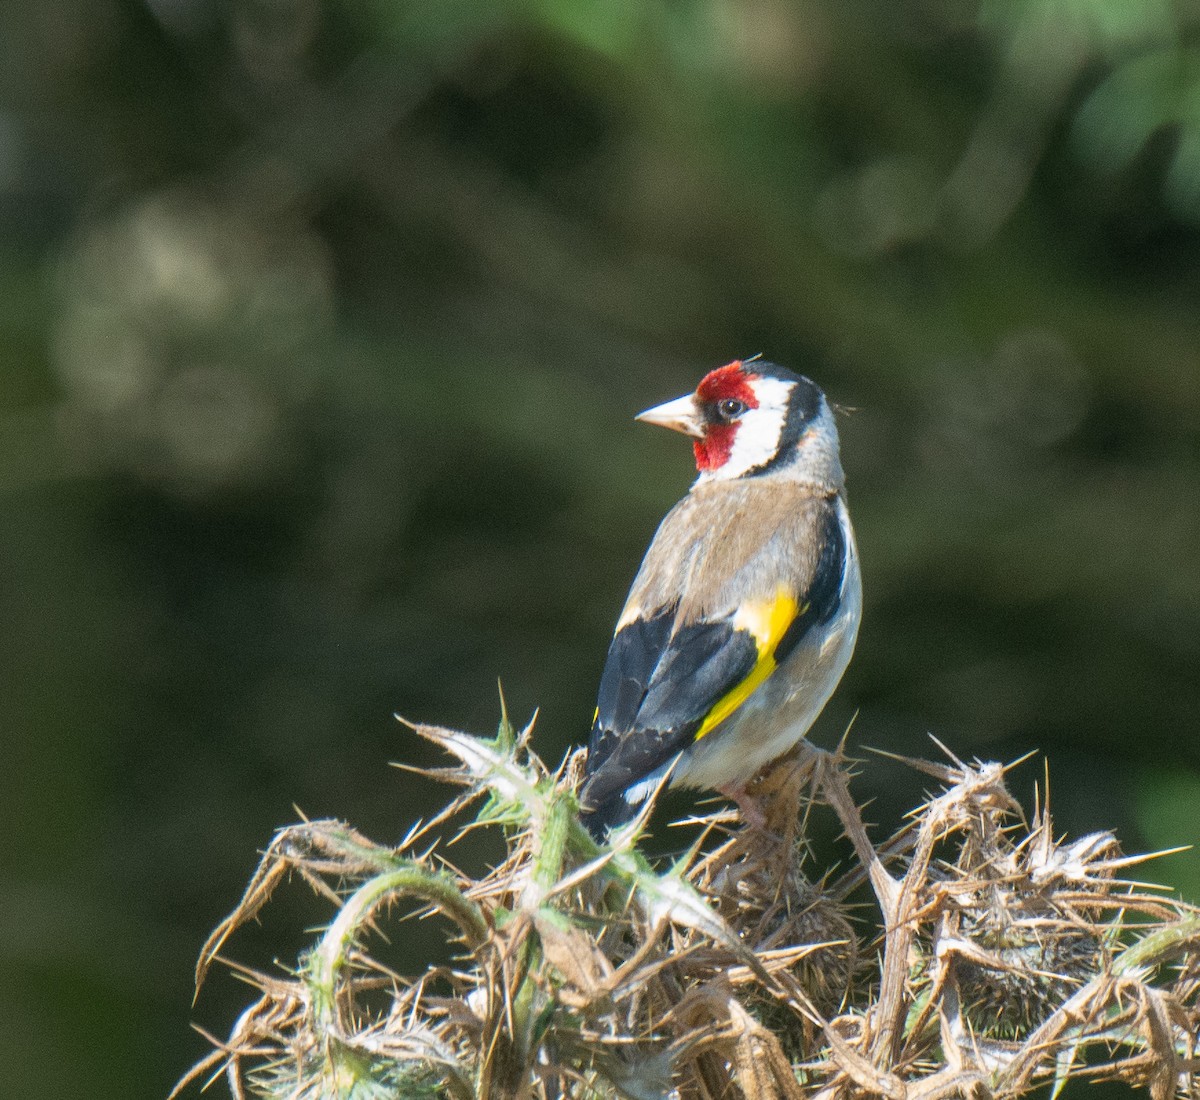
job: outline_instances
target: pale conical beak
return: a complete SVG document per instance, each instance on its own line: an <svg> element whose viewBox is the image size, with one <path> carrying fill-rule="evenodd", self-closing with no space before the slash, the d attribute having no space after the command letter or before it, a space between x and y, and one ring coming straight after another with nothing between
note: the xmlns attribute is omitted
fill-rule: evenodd
<svg viewBox="0 0 1200 1100"><path fill-rule="evenodd" d="M693 394L689 394L679 398L654 407L639 413L635 419L699 438L703 437L703 424L696 408Z"/></svg>

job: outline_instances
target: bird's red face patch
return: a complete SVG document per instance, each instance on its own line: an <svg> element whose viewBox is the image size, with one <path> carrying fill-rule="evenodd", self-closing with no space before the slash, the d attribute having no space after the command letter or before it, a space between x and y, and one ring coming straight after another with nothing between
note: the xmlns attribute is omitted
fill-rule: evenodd
<svg viewBox="0 0 1200 1100"><path fill-rule="evenodd" d="M712 371L702 379L695 393L702 406L716 410L722 401L733 400L740 402L748 408L758 408L758 401L750 380L756 376L745 371L742 361L736 360L730 364ZM739 426L736 421L726 423L719 420L707 418L703 438L693 442L697 471L704 472L719 469L729 458Z"/></svg>

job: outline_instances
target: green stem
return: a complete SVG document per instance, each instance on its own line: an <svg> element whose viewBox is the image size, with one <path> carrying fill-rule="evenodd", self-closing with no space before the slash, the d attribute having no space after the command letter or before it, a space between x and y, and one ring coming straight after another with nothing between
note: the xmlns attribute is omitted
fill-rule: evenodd
<svg viewBox="0 0 1200 1100"><path fill-rule="evenodd" d="M1145 935L1127 948L1115 959L1113 969L1115 974L1124 974L1135 968L1156 965L1165 959L1177 953L1200 936L1200 917L1191 917Z"/></svg>
<svg viewBox="0 0 1200 1100"><path fill-rule="evenodd" d="M542 832L533 874L534 881L544 891L553 887L560 880L569 835L572 814L566 798L559 796L551 801L549 815Z"/></svg>
<svg viewBox="0 0 1200 1100"><path fill-rule="evenodd" d="M439 909L459 926L469 947L475 950L487 941L488 925L480 909L465 897L449 875L430 871L409 860L403 867L375 877L363 884L346 902L310 957L307 973L307 983L312 993L317 1027L327 1033L340 1033L336 1014L337 982L361 927L382 903L405 896L415 896Z"/></svg>

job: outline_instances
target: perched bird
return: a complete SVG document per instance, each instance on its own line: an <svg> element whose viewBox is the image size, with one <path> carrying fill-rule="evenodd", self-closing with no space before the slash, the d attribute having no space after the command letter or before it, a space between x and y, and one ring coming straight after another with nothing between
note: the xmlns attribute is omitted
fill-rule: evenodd
<svg viewBox="0 0 1200 1100"><path fill-rule="evenodd" d="M688 493L664 518L646 554L617 624L603 671L581 795L585 822L595 836L632 818L668 775L672 784L718 790L737 801L749 821L757 817L743 787L759 769L787 751L805 735L836 687L853 653L861 612L861 582L856 546L846 504L836 425L824 394L812 381L772 363L758 359L735 362L706 374L694 393L647 410L636 418L693 436L698 477Z"/></svg>

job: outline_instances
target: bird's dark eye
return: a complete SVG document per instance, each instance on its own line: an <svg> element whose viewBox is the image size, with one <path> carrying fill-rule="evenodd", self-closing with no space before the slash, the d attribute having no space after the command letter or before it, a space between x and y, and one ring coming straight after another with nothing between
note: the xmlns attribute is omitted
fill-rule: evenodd
<svg viewBox="0 0 1200 1100"><path fill-rule="evenodd" d="M747 407L744 402L731 398L719 400L716 407L717 415L723 420L730 421L735 419L745 412Z"/></svg>

